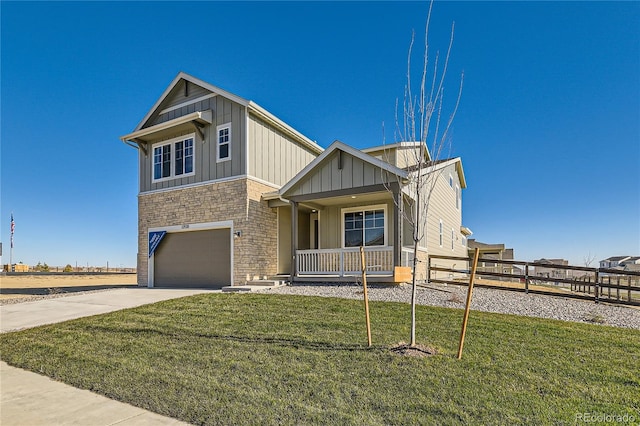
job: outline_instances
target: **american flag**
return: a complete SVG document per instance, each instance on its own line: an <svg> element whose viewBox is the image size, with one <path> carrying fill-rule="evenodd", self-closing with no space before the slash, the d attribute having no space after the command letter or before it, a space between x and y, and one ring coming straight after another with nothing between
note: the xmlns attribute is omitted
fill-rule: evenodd
<svg viewBox="0 0 640 426"><path fill-rule="evenodd" d="M13 212L11 215L11 221L10 230L11 238L10 240L11 244L11 248L13 248L14 238L15 223L14 221Z"/></svg>

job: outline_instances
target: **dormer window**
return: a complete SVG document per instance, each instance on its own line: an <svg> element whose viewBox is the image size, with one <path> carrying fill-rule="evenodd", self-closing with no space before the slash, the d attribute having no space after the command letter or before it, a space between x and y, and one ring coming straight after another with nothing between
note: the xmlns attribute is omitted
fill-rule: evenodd
<svg viewBox="0 0 640 426"><path fill-rule="evenodd" d="M158 143L153 145L153 158L152 181L154 182L188 176L194 175L194 146L195 134L189 135Z"/></svg>
<svg viewBox="0 0 640 426"><path fill-rule="evenodd" d="M220 162L230 160L231 152L231 123L226 123L228 124L221 125L217 127L217 162Z"/></svg>

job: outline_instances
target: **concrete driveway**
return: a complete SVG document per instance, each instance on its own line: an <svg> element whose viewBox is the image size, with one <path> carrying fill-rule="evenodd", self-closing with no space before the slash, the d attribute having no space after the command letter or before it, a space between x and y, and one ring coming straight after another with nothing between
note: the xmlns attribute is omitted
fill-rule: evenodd
<svg viewBox="0 0 640 426"><path fill-rule="evenodd" d="M141 287L137 288L128 288L55 298L0 306L0 333L10 332L42 325L56 323L78 318L95 315L181 297L204 293L220 292L220 290L194 289L161 289Z"/></svg>
<svg viewBox="0 0 640 426"><path fill-rule="evenodd" d="M120 402L105 397L86 390L82 390L34 373L10 366L4 362L0 362L0 422L1 426L20 425L85 425L89 426L126 425L185 425L185 423ZM2 333L75 319L187 296L203 293L219 292L221 290L128 288L0 306L0 329Z"/></svg>

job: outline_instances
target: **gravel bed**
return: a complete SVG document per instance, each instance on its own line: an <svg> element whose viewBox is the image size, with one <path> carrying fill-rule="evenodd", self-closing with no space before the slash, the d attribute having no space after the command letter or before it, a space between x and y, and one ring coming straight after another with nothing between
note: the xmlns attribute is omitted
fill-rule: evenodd
<svg viewBox="0 0 640 426"><path fill-rule="evenodd" d="M640 309L631 307L574 299L535 294L527 294L511 291L490 289L478 287L473 290L472 310L579 322L613 326L640 330ZM263 293L286 294L362 299L362 286L350 283L342 284L298 284L262 290ZM424 305L463 309L466 301L467 287L463 286L432 284L424 288L419 287L417 291L417 304ZM411 295L411 285L394 286L369 284L368 289L369 300L409 303ZM0 300L0 305L7 305L32 301L65 297L76 295L109 291L114 290L109 288L79 292L56 293L47 295L38 295Z"/></svg>
<svg viewBox="0 0 640 426"><path fill-rule="evenodd" d="M483 288L474 288L471 308L472 310L578 322L585 322L640 330L640 309L630 307L568 298ZM262 291L271 293L362 299L362 286L354 284L296 284ZM464 309L467 295L467 286L429 284L427 287L417 289L417 303L421 305L438 306L452 308ZM399 302L409 303L411 296L411 285L393 286L368 285L369 300Z"/></svg>

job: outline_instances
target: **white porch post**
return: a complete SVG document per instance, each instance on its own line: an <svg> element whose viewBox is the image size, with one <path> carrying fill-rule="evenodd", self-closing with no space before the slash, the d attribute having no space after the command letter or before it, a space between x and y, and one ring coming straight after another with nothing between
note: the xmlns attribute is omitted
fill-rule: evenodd
<svg viewBox="0 0 640 426"><path fill-rule="evenodd" d="M298 248L298 204L295 200L290 202L291 208L291 260L291 274L290 281L293 282L296 276L297 272L297 257L296 252Z"/></svg>
<svg viewBox="0 0 640 426"><path fill-rule="evenodd" d="M393 253L393 258L394 266L401 266L402 252L403 238L402 234L403 220L403 196L401 191L393 192L394 202L394 239L393 244L394 248Z"/></svg>

